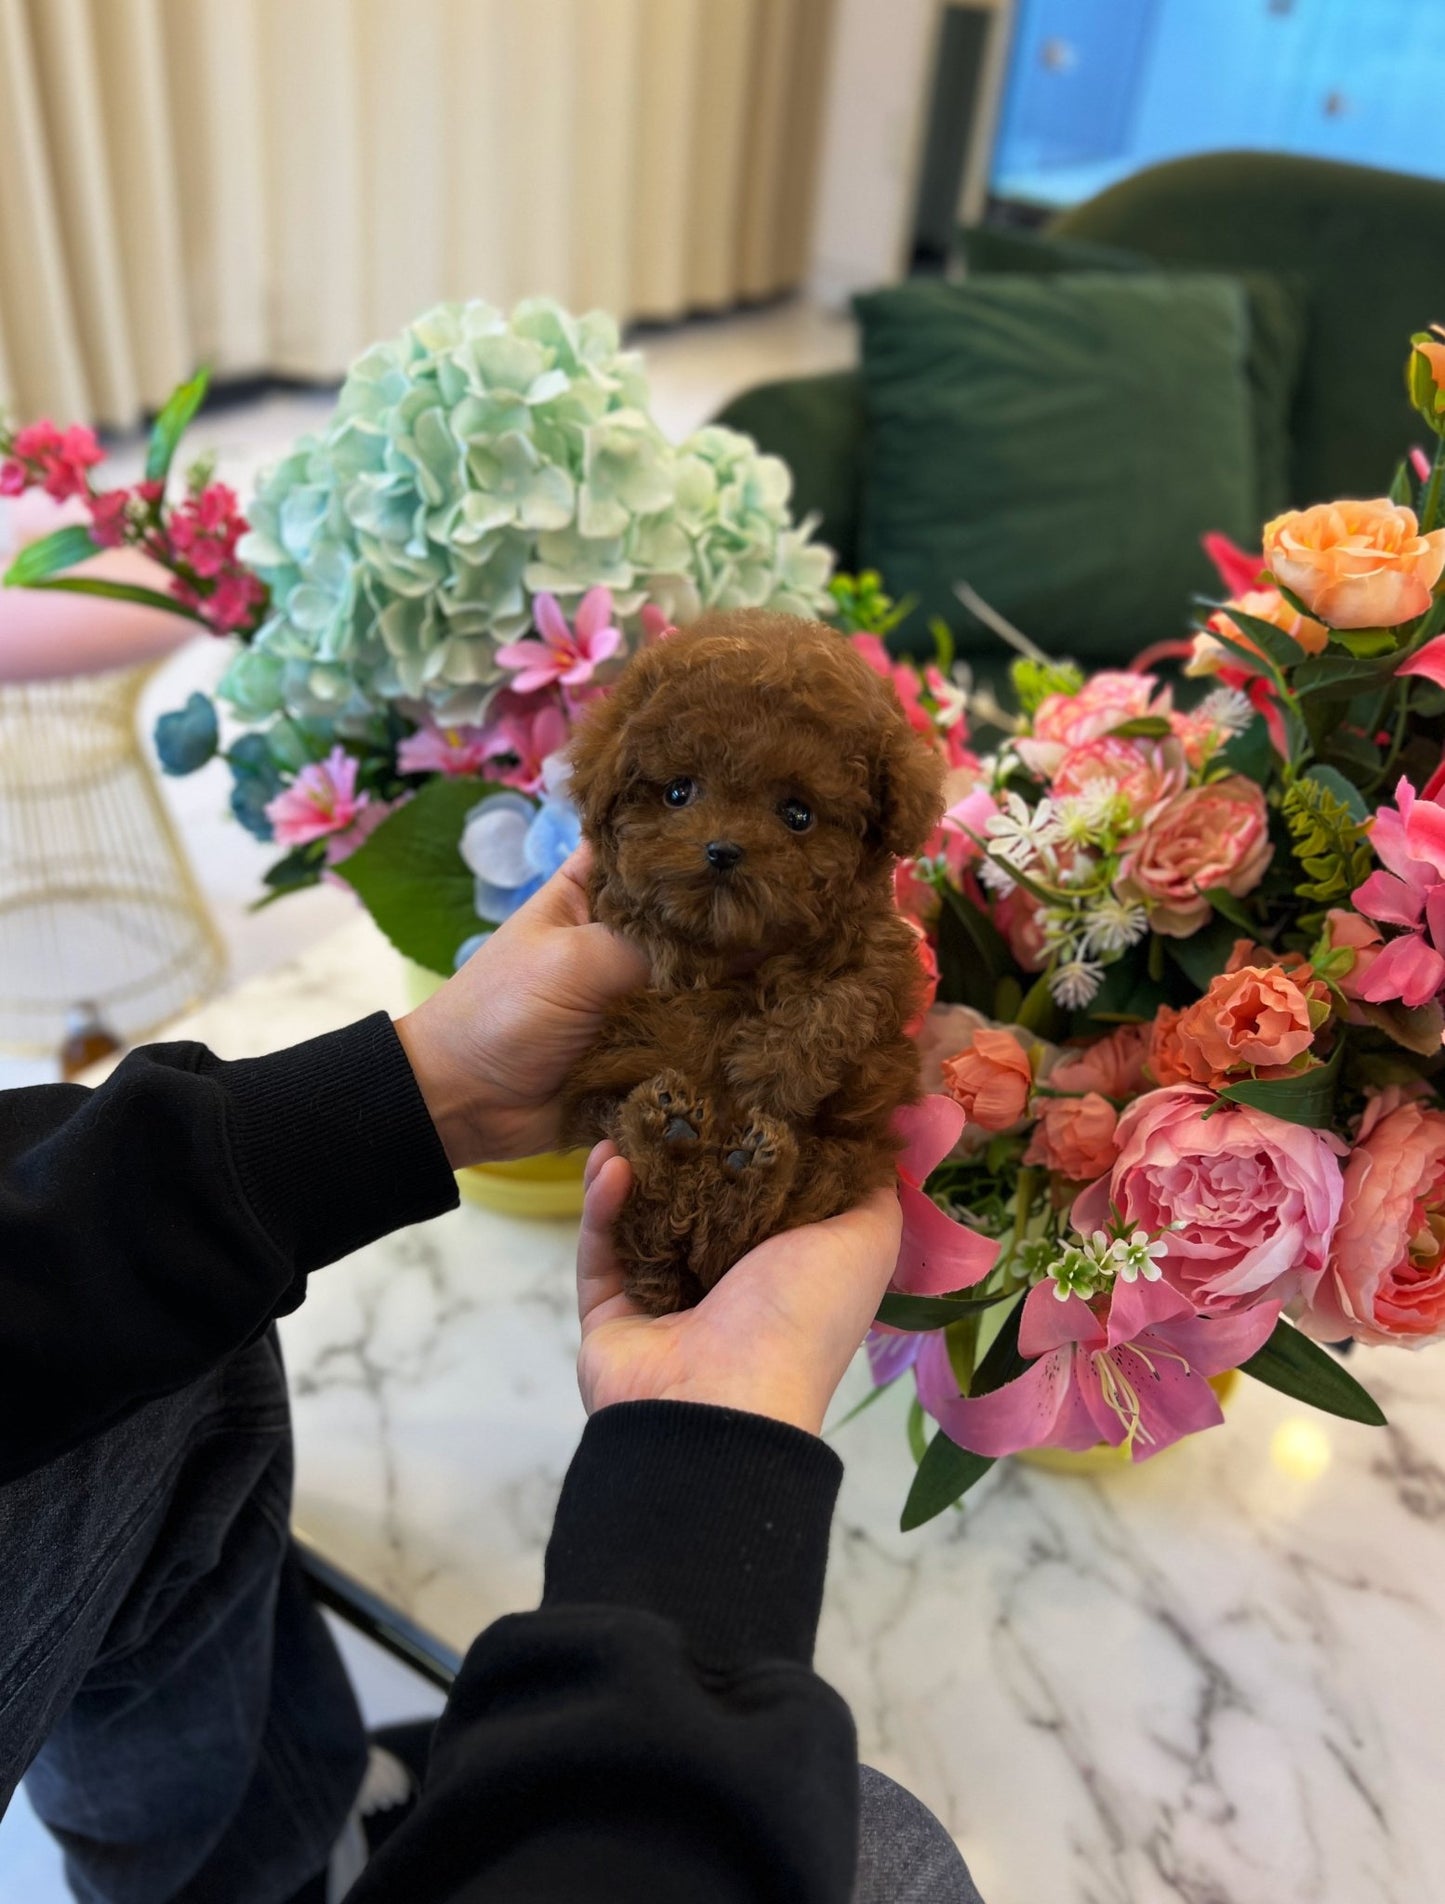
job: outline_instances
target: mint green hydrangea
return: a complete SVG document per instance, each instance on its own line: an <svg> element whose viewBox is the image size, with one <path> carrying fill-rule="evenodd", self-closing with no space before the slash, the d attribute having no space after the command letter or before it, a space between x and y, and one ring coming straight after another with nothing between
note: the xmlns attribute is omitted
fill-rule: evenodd
<svg viewBox="0 0 1445 1904"><path fill-rule="evenodd" d="M551 591L567 613L590 587L607 586L623 624L650 600L679 622L710 606L759 605L810 614L823 608L833 556L789 518L790 472L741 434L712 426L674 447L652 419L639 356L620 349L616 324L602 312L576 318L548 299L519 304L509 318L482 302L441 305L353 364L325 433L308 436L262 480L240 552L271 588L271 614L228 671L220 691L244 720L257 722L281 710L349 724L389 700L426 701L451 720L476 720L502 677L495 650L531 629L533 595Z"/></svg>

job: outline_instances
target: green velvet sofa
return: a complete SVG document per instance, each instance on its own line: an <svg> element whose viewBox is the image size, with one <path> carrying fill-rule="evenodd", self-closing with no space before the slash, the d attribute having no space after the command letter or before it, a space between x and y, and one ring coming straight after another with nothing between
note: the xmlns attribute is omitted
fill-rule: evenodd
<svg viewBox="0 0 1445 1904"><path fill-rule="evenodd" d="M1445 314L1445 183L1368 168L1265 153L1208 154L1148 168L1051 222L1049 233L1144 255L1162 266L1229 272L1266 270L1290 277L1305 304L1307 337L1302 372L1291 414L1291 465L1295 504L1386 491L1403 446L1421 434L1404 397L1402 372L1408 335ZM749 433L793 469L796 510L821 513L821 533L846 568L856 566L861 483L867 456L867 419L860 376L849 371L760 385L732 401L717 420Z"/></svg>

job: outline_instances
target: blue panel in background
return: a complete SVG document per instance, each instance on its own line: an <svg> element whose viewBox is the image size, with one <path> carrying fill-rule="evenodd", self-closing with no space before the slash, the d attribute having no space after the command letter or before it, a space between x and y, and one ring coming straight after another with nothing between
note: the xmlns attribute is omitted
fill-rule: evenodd
<svg viewBox="0 0 1445 1904"><path fill-rule="evenodd" d="M995 196L1051 206L1075 203L1147 164L1212 149L1264 149L1333 158L1445 178L1445 0L1020 0L992 180Z"/></svg>

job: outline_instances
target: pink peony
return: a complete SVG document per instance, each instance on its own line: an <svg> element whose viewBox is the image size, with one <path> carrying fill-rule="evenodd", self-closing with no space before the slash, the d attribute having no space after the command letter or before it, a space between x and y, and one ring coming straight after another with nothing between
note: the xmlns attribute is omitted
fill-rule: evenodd
<svg viewBox="0 0 1445 1904"><path fill-rule="evenodd" d="M288 847L306 844L350 829L370 800L368 793L356 793L358 762L337 745L324 762L311 764L300 770L293 781L264 808L272 824L277 842Z"/></svg>
<svg viewBox="0 0 1445 1904"><path fill-rule="evenodd" d="M1263 790L1243 776L1234 775L1176 794L1131 843L1121 862L1119 892L1144 904L1152 930L1167 937L1188 937L1207 922L1212 911L1204 892L1218 886L1236 898L1256 888L1273 856Z"/></svg>
<svg viewBox="0 0 1445 1904"><path fill-rule="evenodd" d="M1083 1191L1073 1206L1072 1223L1083 1233L1108 1227L1113 1209L1129 1227L1163 1235L1168 1251L1159 1259L1163 1275L1202 1312L1228 1314L1267 1300L1283 1303L1312 1293L1325 1268L1343 1197L1343 1176L1337 1159L1345 1147L1336 1136L1224 1101L1200 1086L1182 1085L1150 1092L1130 1105L1117 1124L1119 1154L1110 1174Z"/></svg>
<svg viewBox="0 0 1445 1904"><path fill-rule="evenodd" d="M1335 1233L1328 1272L1315 1291L1301 1324L1309 1333L1327 1342L1351 1335L1362 1342L1417 1347L1445 1336L1445 1114L1408 1101L1379 1119L1355 1147L1344 1170L1344 1209Z"/></svg>
<svg viewBox="0 0 1445 1904"><path fill-rule="evenodd" d="M1161 743L1105 735L1067 750L1054 772L1050 791L1057 798L1108 790L1121 797L1138 824L1143 824L1163 803L1186 787L1187 775L1183 749L1173 740Z"/></svg>
<svg viewBox="0 0 1445 1904"><path fill-rule="evenodd" d="M1395 807L1383 806L1376 812L1370 842L1386 869L1374 872L1350 895L1355 908L1369 919L1407 929L1385 944L1353 995L1370 1003L1403 1002L1408 1008L1426 1004L1445 986L1445 826L1445 806L1418 796L1404 777L1397 783Z"/></svg>
<svg viewBox="0 0 1445 1904"><path fill-rule="evenodd" d="M963 1109L968 1121L992 1132L1007 1129L1022 1117L1032 1088L1032 1069L1029 1055L1009 1031L983 1026L975 1032L970 1045L942 1065L945 1092Z"/></svg>
<svg viewBox="0 0 1445 1904"><path fill-rule="evenodd" d="M1118 1114L1107 1098L1092 1090L1083 1095L1041 1099L1039 1117L1022 1162L1040 1165L1074 1183L1088 1183L1111 1170L1117 1155L1116 1132Z"/></svg>
<svg viewBox="0 0 1445 1904"><path fill-rule="evenodd" d="M1108 1295L1089 1302L1074 1294L1060 1302L1052 1282L1039 1283L1024 1300L1018 1348L1032 1363L1021 1375L990 1394L969 1398L961 1397L942 1330L928 1336L915 1362L919 1401L956 1445L996 1458L1043 1445L1081 1451L1101 1443L1128 1446L1133 1460L1143 1460L1185 1436L1219 1424L1224 1417L1207 1377L1238 1366L1264 1345L1279 1318L1279 1305L1265 1302L1235 1317L1205 1318L1164 1281L1116 1281Z"/></svg>
<svg viewBox="0 0 1445 1904"><path fill-rule="evenodd" d="M569 627L555 596L545 592L535 595L532 608L539 635L497 649L497 660L505 668L516 670L515 691L524 694L560 683L565 687L580 687L591 680L597 667L620 650L624 638L612 621L612 596L606 587L596 587L584 594L577 610L574 629Z"/></svg>

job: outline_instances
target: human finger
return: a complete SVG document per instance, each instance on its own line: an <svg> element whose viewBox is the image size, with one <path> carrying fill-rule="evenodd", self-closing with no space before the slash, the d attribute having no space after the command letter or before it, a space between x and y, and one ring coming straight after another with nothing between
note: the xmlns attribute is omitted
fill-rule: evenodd
<svg viewBox="0 0 1445 1904"><path fill-rule="evenodd" d="M609 1316L640 1313L625 1295L623 1273L613 1242L612 1227L632 1188L632 1169L611 1144L601 1144L594 1149L587 1166L586 1189L577 1256L578 1315L585 1335L604 1308Z"/></svg>

